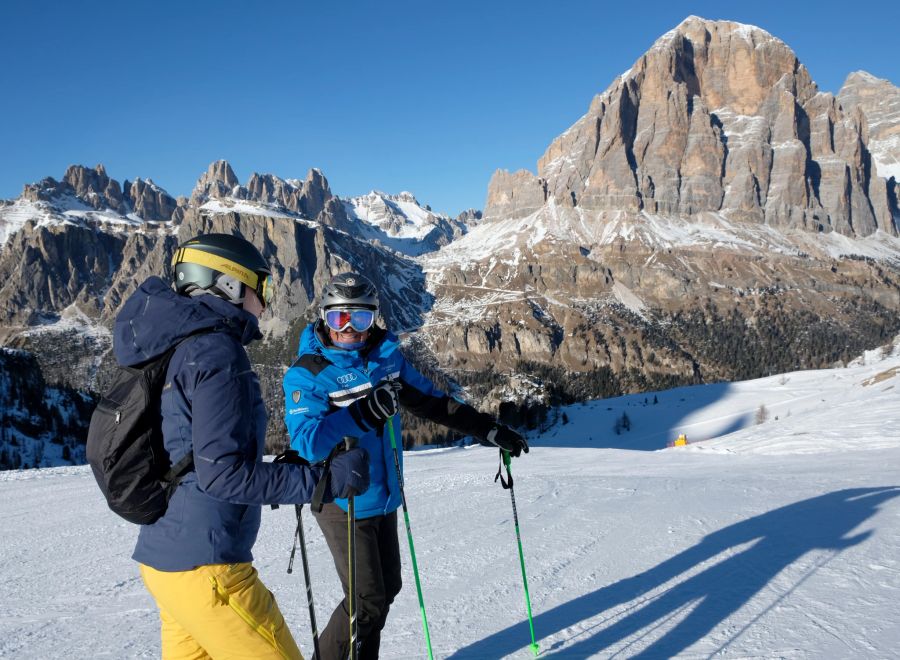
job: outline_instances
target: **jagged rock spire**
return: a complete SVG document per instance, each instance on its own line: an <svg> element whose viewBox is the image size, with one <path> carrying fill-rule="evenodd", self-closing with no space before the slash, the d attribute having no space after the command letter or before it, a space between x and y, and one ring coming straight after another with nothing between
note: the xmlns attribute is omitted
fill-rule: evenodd
<svg viewBox="0 0 900 660"><path fill-rule="evenodd" d="M191 203L199 205L212 198L219 198L231 196L235 188L239 186L239 182L233 170L228 162L224 160L217 160L210 164L207 170L198 180L191 195Z"/></svg>

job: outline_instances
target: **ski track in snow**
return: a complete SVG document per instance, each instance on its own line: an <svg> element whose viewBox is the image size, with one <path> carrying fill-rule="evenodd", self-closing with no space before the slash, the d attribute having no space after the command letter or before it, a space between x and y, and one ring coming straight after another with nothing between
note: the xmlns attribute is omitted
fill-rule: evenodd
<svg viewBox="0 0 900 660"><path fill-rule="evenodd" d="M532 438L532 452L513 462L517 503L536 633L543 658L889 658L900 644L900 425L897 414L900 358L872 352L846 369L799 372L724 386L710 385L658 393L659 404L643 404L650 393L566 407L568 421ZM158 658L158 614L130 556L138 529L108 512L87 466L0 473L0 518L4 534L0 554L0 658ZM528 658L530 641L509 494L492 481L499 461L494 450L476 447L416 451L406 454L407 498L435 658L465 659ZM254 563L278 602L303 651L311 653L311 637L301 569L285 574L295 521L292 508L264 509ZM383 637L383 658L422 658L426 651L404 529L400 525L405 587L394 604ZM323 626L339 597L339 584L321 535L306 508L304 518L319 623ZM633 430L616 437L611 422L627 410ZM683 428L693 443L685 447L660 449ZM770 420L756 426L749 418L762 402L770 410Z"/></svg>

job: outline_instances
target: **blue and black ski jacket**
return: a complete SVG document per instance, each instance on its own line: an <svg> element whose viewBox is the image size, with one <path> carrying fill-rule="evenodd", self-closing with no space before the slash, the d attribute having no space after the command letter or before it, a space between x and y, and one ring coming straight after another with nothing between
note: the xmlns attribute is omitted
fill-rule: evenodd
<svg viewBox="0 0 900 660"><path fill-rule="evenodd" d="M158 357L185 338L196 333L177 347L169 364L161 400L162 428L165 448L173 465L192 451L194 467L179 483L164 515L151 525L141 525L133 559L161 571L186 571L201 565L252 561L251 549L259 532L261 504L310 502L321 470L297 465L262 463L267 418L257 378L243 346L260 337L257 320L251 313L213 295L191 298L178 294L157 276L147 279L125 303L115 322L114 355L121 365L134 366Z"/></svg>
<svg viewBox="0 0 900 660"><path fill-rule="evenodd" d="M387 427L371 428L351 404L366 395L384 379L399 379L402 385L399 397L402 407L412 413L483 441L494 424L493 418L443 393L408 363L400 351L398 337L377 326L370 331L366 345L361 350L346 350L332 346L320 320L306 328L301 335L297 358L285 375L283 382L286 404L285 417L292 447L311 463L322 461L345 436L358 437L360 446L369 452L371 485L364 494L355 498L355 512L358 519L391 513L401 505L401 498L389 433ZM401 425L399 415L392 421L402 469ZM347 511L347 501L339 499L334 502Z"/></svg>

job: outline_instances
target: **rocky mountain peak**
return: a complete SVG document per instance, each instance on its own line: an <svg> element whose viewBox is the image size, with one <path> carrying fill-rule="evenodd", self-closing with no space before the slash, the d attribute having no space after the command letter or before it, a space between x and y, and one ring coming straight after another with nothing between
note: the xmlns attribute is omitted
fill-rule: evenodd
<svg viewBox="0 0 900 660"><path fill-rule="evenodd" d="M198 180L191 195L191 202L197 205L201 205L210 199L222 198L231 196L235 188L239 186L239 182L233 170L228 162L224 160L217 160L210 164L207 170Z"/></svg>
<svg viewBox="0 0 900 660"><path fill-rule="evenodd" d="M688 218L711 212L736 221L812 231L834 231L853 236L866 236L879 229L895 234L896 199L884 178L873 176L865 121L858 112L846 112L832 95L820 93L805 67L786 44L760 28L727 21L713 21L691 16L656 41L653 46L591 103L587 113L552 143L538 163L538 172L496 173L490 185L484 216L489 220L527 216L552 201L556 206L580 209L599 217L606 213L649 214Z"/></svg>
<svg viewBox="0 0 900 660"><path fill-rule="evenodd" d="M328 204L334 198L327 180L320 170L312 167L308 172L301 189L302 202L300 206L300 211L310 218L317 218L328 207L330 211L340 208L338 215L344 211L335 198L333 205Z"/></svg>
<svg viewBox="0 0 900 660"><path fill-rule="evenodd" d="M408 191L402 191L393 197L396 201L400 201L410 203L425 208L419 203L414 194Z"/></svg>
<svg viewBox="0 0 900 660"><path fill-rule="evenodd" d="M868 146L876 166L878 175L887 178L893 177L895 185L900 181L900 89L887 80L881 79L864 71L855 71L848 76L837 97L839 103L845 111L860 111L865 118L868 131Z"/></svg>
<svg viewBox="0 0 900 660"><path fill-rule="evenodd" d="M25 184L21 198L31 201L44 201L52 204L68 197L74 198L89 207L99 210L110 209L123 214L128 212L127 201L118 182L108 177L103 164L90 168L80 165L71 165L67 169L61 182L49 176L35 184Z"/></svg>
<svg viewBox="0 0 900 660"><path fill-rule="evenodd" d="M128 210L118 181L109 178L103 165L99 164L92 169L79 165L72 165L68 167L62 181L70 186L75 196L94 208L99 210L108 208L124 214Z"/></svg>
<svg viewBox="0 0 900 660"><path fill-rule="evenodd" d="M51 213L62 213L73 211L83 213L86 207L101 211L110 210L122 215L136 216L144 220L161 221L171 221L179 204L164 190L149 180L137 178L132 183L126 179L122 185L108 176L103 165L90 168L80 165L70 165L60 182L50 176L34 184L27 184L24 188L21 199L32 202L47 202Z"/></svg>
<svg viewBox="0 0 900 660"><path fill-rule="evenodd" d="M179 206L177 201L150 179L143 180L137 177L133 182L124 181L125 196L131 207L134 214L146 220L161 221L168 221L172 219L174 214Z"/></svg>
<svg viewBox="0 0 900 660"><path fill-rule="evenodd" d="M482 211L472 208L470 208L460 213L456 218L457 222L467 226L473 227L482 221Z"/></svg>
<svg viewBox="0 0 900 660"><path fill-rule="evenodd" d="M343 222L343 207L331 191L328 181L320 170L315 168L309 170L305 179L285 179L269 173L252 173L245 185L241 185L227 161L216 161L199 179L191 195L190 204L196 207L202 206L211 200L222 199L242 200L283 209L326 224L339 225Z"/></svg>
<svg viewBox="0 0 900 660"><path fill-rule="evenodd" d="M726 107L741 115L758 115L764 113L764 104L770 102L772 89L780 86L788 89L803 102L817 91L808 73L789 46L761 28L730 21L717 21L691 16L656 41L649 51L632 68L630 77L638 78L644 93L671 92L672 83L685 85L688 94L701 97L710 110Z"/></svg>

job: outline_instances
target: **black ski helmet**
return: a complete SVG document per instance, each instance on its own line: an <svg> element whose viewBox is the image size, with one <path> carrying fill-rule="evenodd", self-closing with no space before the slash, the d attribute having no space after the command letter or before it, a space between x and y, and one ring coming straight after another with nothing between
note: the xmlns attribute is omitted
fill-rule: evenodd
<svg viewBox="0 0 900 660"><path fill-rule="evenodd" d="M193 296L205 293L211 293L235 304L242 304L244 297L244 285L254 290L265 307L272 301L273 292L271 272L265 259L254 245L239 236L224 234L206 234L192 238L179 246L172 259L174 286L179 294Z"/></svg>
<svg viewBox="0 0 900 660"><path fill-rule="evenodd" d="M366 277L354 272L347 272L334 276L323 291L321 303L321 316L324 320L326 310L333 308L356 309L369 309L378 312L379 306L377 291L373 283Z"/></svg>

